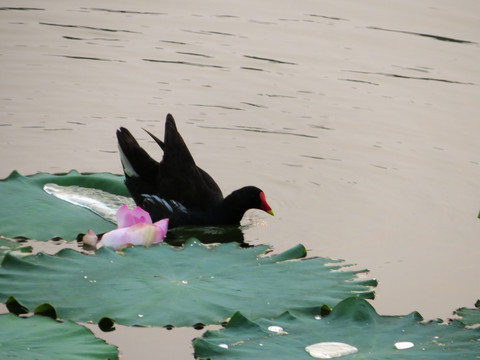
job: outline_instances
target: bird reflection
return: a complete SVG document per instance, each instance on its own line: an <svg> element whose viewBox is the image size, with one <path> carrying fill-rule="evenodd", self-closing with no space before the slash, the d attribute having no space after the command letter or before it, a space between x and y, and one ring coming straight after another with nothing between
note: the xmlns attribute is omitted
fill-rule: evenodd
<svg viewBox="0 0 480 360"><path fill-rule="evenodd" d="M185 226L172 229L169 230L164 240L167 243L174 246L182 246L188 239L195 238L204 244L221 243L226 243L235 242L239 243L241 247L250 247L250 245L245 242L244 234L241 227L235 226Z"/></svg>

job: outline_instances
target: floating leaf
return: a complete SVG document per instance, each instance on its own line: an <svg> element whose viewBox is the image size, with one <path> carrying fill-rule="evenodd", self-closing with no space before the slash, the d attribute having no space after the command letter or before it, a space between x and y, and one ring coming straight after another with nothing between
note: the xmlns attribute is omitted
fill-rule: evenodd
<svg viewBox="0 0 480 360"><path fill-rule="evenodd" d="M137 247L127 248L122 255L103 247L93 256L84 255L70 249L65 249L53 256L41 253L21 258L7 254L0 268L0 301L13 296L23 305L31 309L42 303L48 303L54 306L60 318L81 321L98 321L105 316L122 325L189 326L200 323L204 324L221 323L237 309L251 317L275 316L289 309L303 311L305 307L312 307L319 313L324 310L318 304L333 305L351 294L373 298L372 285L376 285L375 281L353 281L356 273L349 271L331 271L342 269L342 265L332 265L333 260L318 258L299 260L306 252L302 244L278 256L265 256L268 246L243 249L236 244L225 244L214 246L205 246L196 241L188 241L183 248L175 248L165 244L149 248Z"/></svg>
<svg viewBox="0 0 480 360"><path fill-rule="evenodd" d="M329 316L319 319L314 313L299 315L287 312L274 319L263 318L252 321L237 311L225 328L218 331L207 331L203 336L194 341L195 356L200 358L219 359L313 359L307 351L313 350L311 345L336 344L331 350L338 356L345 354L345 359L366 359L370 360L397 359L449 360L454 359L477 359L480 352L480 329L469 329L456 320L447 325L436 322L423 322L421 316L415 312L405 316L380 316L365 299L350 297L337 304ZM328 347L318 346L316 354L318 358L330 358L322 357ZM281 327L284 332L278 333L269 330L272 326Z"/></svg>
<svg viewBox="0 0 480 360"><path fill-rule="evenodd" d="M15 241L0 237L0 261L2 260L4 256L7 252L14 251L24 253L28 253L32 251L32 247L30 246L26 246L23 244Z"/></svg>
<svg viewBox="0 0 480 360"><path fill-rule="evenodd" d="M32 360L30 359L46 360L67 359L71 360L98 359L118 359L118 349L114 346L106 344L103 340L97 338L92 334L90 330L71 321L59 322L47 317L39 316L34 316L27 318L18 317L12 314L4 314L0 316L0 358L5 359Z"/></svg>
<svg viewBox="0 0 480 360"><path fill-rule="evenodd" d="M73 205L47 193L43 188L45 184L51 183L63 186L78 186L103 190L108 193L123 196L130 196L123 183L123 176L105 173L95 174L80 174L72 169L68 174L60 175L55 175L44 173L40 173L27 177L20 175L17 171L12 172L8 178L0 181L0 197L2 201L0 208L0 235L11 237L21 236L38 240L45 241L58 236L69 240L75 238L78 233L86 232L91 227L97 234L114 229L115 225L85 208Z"/></svg>
<svg viewBox="0 0 480 360"><path fill-rule="evenodd" d="M475 304L475 308L473 309L465 308L465 307L458 309L455 313L461 317L462 317L461 322L462 322L466 325L480 325L480 300L476 300L478 301Z"/></svg>

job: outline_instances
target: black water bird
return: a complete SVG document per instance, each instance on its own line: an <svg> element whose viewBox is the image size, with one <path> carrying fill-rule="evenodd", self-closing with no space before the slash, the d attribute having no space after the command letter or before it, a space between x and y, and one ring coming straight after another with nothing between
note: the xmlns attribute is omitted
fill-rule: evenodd
<svg viewBox="0 0 480 360"><path fill-rule="evenodd" d="M153 159L149 155L138 143L129 131L123 127L117 130L117 136L121 160L125 176L125 183L136 204L150 213L153 221L169 218L169 228L187 225L230 225L239 224L245 212L250 209L259 209L273 215L273 211L266 201L264 192L255 186L246 186L233 192L224 198L219 187L210 175L196 165L194 160L184 141L178 131L173 116L168 114L166 118L164 142L151 133L145 130L163 150L163 159L159 162Z"/></svg>

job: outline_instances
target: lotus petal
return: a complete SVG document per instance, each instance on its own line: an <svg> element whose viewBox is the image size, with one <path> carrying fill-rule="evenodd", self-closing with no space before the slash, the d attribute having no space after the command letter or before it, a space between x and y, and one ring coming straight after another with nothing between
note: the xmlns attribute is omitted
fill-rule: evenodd
<svg viewBox="0 0 480 360"><path fill-rule="evenodd" d="M123 204L118 210L116 214L117 220L118 228L122 228L129 227L133 225L141 223L145 223L152 224L151 218L148 212L137 206L135 209L130 210L126 204Z"/></svg>
<svg viewBox="0 0 480 360"><path fill-rule="evenodd" d="M100 246L106 246L118 250L130 245L140 245L147 246L163 241L168 227L168 219L164 219L154 223L156 224L140 223L136 224L129 227L125 227L113 230L103 235L102 239L100 242Z"/></svg>
<svg viewBox="0 0 480 360"><path fill-rule="evenodd" d="M152 224L160 230L160 232L163 232L163 236L162 239L166 234L168 230L168 227L169 219L167 218L158 221Z"/></svg>

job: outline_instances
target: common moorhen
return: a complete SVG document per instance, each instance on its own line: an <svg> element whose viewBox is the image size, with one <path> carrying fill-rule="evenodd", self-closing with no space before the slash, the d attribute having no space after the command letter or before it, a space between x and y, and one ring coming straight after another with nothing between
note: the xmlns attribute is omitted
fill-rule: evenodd
<svg viewBox="0 0 480 360"><path fill-rule="evenodd" d="M239 224L245 212L249 209L260 209L272 215L273 211L266 201L263 191L253 186L247 186L237 190L224 198L219 187L210 175L196 165L194 160L177 129L173 116L169 113L166 118L165 129L165 136L163 142L154 135L146 131L160 147L164 153L162 161L158 162L150 157L126 128L121 127L117 132L117 136L121 160L125 175L125 183L136 204L149 212L154 222L164 218L169 218L169 228L187 225L230 225Z"/></svg>

